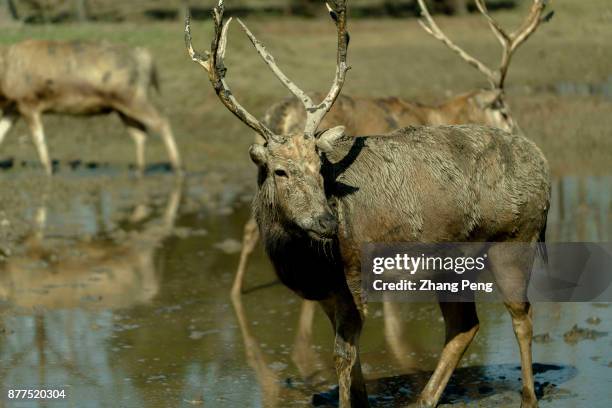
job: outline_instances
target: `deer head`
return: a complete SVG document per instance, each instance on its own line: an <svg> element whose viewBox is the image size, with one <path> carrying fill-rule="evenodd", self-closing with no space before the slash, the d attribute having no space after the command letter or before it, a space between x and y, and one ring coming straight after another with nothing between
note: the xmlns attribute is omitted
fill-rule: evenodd
<svg viewBox="0 0 612 408"><path fill-rule="evenodd" d="M471 102L485 113L485 122L489 123L508 131L517 131L518 126L512 117L504 98L504 86L512 56L518 47L524 43L537 29L541 22L552 19L553 11L544 16L542 16L548 0L534 0L529 12L522 24L515 32L509 33L505 30L501 26L489 13L484 0L475 0L477 8L487 21L491 29L502 46L502 55L499 68L495 70L490 68L451 41L442 31L433 19L427 8L424 0L418 0L423 20L418 20L426 32L442 42L469 64L484 74L490 85L491 89L478 92L471 98Z"/></svg>
<svg viewBox="0 0 612 408"><path fill-rule="evenodd" d="M303 105L306 111L306 122L302 131L294 134L277 135L240 105L226 83L225 77L227 70L224 63L228 29L231 19L223 20L224 7L223 0L219 0L218 5L213 9L214 35L210 50L204 56L193 49L189 17L186 18L185 39L190 57L207 71L210 82L222 103L236 116L265 139L265 144L253 144L249 151L251 159L259 167L259 196L265 199L268 215L288 228L307 232L313 239L328 239L336 233L337 223L328 205L323 186L323 179L320 171L322 163L321 154L329 150L335 140L343 135L344 127L340 126L320 131L318 127L338 96L344 83L348 67L346 61L349 38L346 28L346 0L333 0L328 9L337 29L337 61L335 75L331 88L323 100L318 104L286 76L277 65L274 58L265 47L239 19L238 22L263 60L276 76Z"/></svg>

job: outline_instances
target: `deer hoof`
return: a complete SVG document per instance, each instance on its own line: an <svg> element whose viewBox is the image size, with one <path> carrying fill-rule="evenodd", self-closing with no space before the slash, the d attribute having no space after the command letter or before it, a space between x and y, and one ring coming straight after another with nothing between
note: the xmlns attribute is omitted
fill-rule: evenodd
<svg viewBox="0 0 612 408"><path fill-rule="evenodd" d="M529 390L528 388L523 388L522 393L521 408L538 408L538 403L537 398L533 390Z"/></svg>
<svg viewBox="0 0 612 408"><path fill-rule="evenodd" d="M523 397L521 403L521 408L538 408L538 404L537 399L534 398L536 397Z"/></svg>
<svg viewBox="0 0 612 408"><path fill-rule="evenodd" d="M435 408L436 404L432 403L429 402L421 398L420 397L416 404L416 407L419 408Z"/></svg>

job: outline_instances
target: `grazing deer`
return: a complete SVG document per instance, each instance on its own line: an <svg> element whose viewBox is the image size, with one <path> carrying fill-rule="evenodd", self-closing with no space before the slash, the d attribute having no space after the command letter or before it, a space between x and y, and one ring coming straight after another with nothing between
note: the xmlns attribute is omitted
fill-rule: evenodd
<svg viewBox="0 0 612 408"><path fill-rule="evenodd" d="M0 119L0 144L16 119L21 116L26 120L33 138L41 161L47 173L52 174L52 166L45 140L41 117L42 113L53 113L88 116L113 112L117 112L126 126L136 146L138 168L142 173L145 163L145 144L147 133L156 132L162 136L174 169L180 169L181 165L179 154L169 122L151 103L148 96L148 90L151 86L158 88L157 72L150 53L142 48L132 48L104 43L93 43L77 41L68 42L33 40L28 40L0 49L0 108L4 116Z"/></svg>
<svg viewBox="0 0 612 408"><path fill-rule="evenodd" d="M523 385L522 407L536 407L531 355L532 313L526 294L525 272L534 257L514 254L503 247L506 242L534 243L543 238L550 196L550 183L546 159L534 143L519 133L511 134L500 129L475 125L418 127L402 128L388 135L346 137L343 125L319 131L319 126L341 91L346 76L348 39L345 0L334 0L330 13L335 21L338 33L336 74L329 93L317 104L281 71L274 59L243 23L239 23L264 61L278 78L302 103L307 113L303 130L288 134L276 134L241 106L225 80L227 69L224 63L229 23L223 20L224 4L220 1L213 10L214 36L210 51L203 55L193 50L189 18L186 22L186 45L192 59L204 68L217 95L226 108L266 140L265 144L253 144L248 153L258 168L258 187L253 203L253 211L268 254L281 281L302 298L319 301L335 329L334 355L339 385L340 408L369 406L359 358L359 339L365 316L365 307L361 284L361 245L370 242L482 242L491 268L501 292L521 295L521 301L506 301L520 349ZM479 323L474 303L440 303L446 327L446 342L437 366L419 399L420 406L435 407L451 375L477 331Z"/></svg>
<svg viewBox="0 0 612 408"><path fill-rule="evenodd" d="M475 90L454 97L436 106L429 106L396 97L380 98L356 97L340 95L321 124L321 128L327 128L336 123L344 123L346 135L357 135L387 133L404 126L413 125L435 125L480 124L496 127L512 132L520 130L512 116L508 105L505 100L504 85L511 58L516 49L537 29L541 21L547 21L553 14L541 19L541 11L544 7L544 2L540 0L533 0L533 5L520 30L511 37L496 23L490 23L502 33L498 38L503 38L503 57L498 70L490 69L450 41L441 31L431 17L423 0L418 1L427 23L419 20L426 31L442 41L471 65L479 69L486 76L491 88ZM292 96L274 105L266 112L263 121L271 130L279 134L288 134L298 131L303 127L306 117L300 101ZM244 226L243 243L238 266L231 292L233 296L240 296L249 258L259 239L255 220L251 217ZM489 22L494 22L482 0L477 0L477 6ZM261 137L256 137L256 142L263 143Z"/></svg>

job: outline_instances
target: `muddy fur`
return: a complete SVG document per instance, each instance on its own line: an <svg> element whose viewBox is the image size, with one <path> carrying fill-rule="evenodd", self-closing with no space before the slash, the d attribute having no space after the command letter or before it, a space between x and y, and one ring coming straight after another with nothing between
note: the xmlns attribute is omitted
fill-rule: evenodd
<svg viewBox="0 0 612 408"><path fill-rule="evenodd" d="M539 149L525 137L510 134L498 129L472 125L459 126L417 127L403 128L385 136L345 137L336 143L335 150L324 157L321 173L325 188L326 202L308 193L318 186L311 187L302 196L294 195L288 205L280 202L278 186L267 165L260 166L259 187L254 203L254 212L264 239L267 250L283 282L292 280L287 274L308 274L322 269L321 261L327 256L335 277L339 255L351 258L347 264L359 264L360 245L365 242L417 241L422 242L512 241L529 242L536 241L544 228L549 202L550 188L547 163ZM340 225L339 237L326 241L312 239L300 229L293 216L286 213L282 207L297 207L303 216L316 215L325 212L327 203L333 208ZM303 184L319 183L319 179L314 176L292 181L290 191L304 189ZM294 137L285 143L309 144ZM291 288L302 294L302 289L291 283ZM359 282L350 282L352 287L359 288ZM309 202L299 202L305 195ZM309 159L303 156L294 160Z"/></svg>
<svg viewBox="0 0 612 408"><path fill-rule="evenodd" d="M274 264L277 275L284 284L306 299L319 300L328 298L344 284L343 266L336 237L325 239L312 239L305 228L317 228L310 223L326 212L327 206L326 197L316 193L323 190L323 181L319 167L312 167L308 165L313 159L317 159L316 153L299 144L286 143L279 146L279 154L290 159L277 164L270 156L259 157L258 189L253 203L253 212L263 236L267 253ZM274 172L282 166L290 176L286 184L284 178L275 176ZM256 150L262 151L263 147L256 143ZM332 215L331 210L326 213ZM302 160L307 157L311 160Z"/></svg>
<svg viewBox="0 0 612 408"><path fill-rule="evenodd" d="M331 163L324 169L331 189L329 193L338 203L339 217L352 221L352 239L358 242L388 242L400 239L423 242L488 240L493 241L512 239L530 241L539 234L545 220L550 189L546 161L537 147L525 137L509 134L498 129L471 125L459 126L417 127L403 128L384 137L345 138L338 142L335 151L326 157Z"/></svg>
<svg viewBox="0 0 612 408"><path fill-rule="evenodd" d="M334 355L338 377L340 407L368 407L367 395L359 361L359 338L365 317L366 303L361 284L361 244L372 242L536 242L543 237L550 197L550 182L547 162L535 144L522 135L508 133L500 129L474 125L455 126L407 127L383 136L346 136L333 129L320 133L317 140L297 134L251 146L251 158L259 167L258 188L253 205L254 214L267 252L281 281L300 296L319 301L335 329ZM479 324L474 303L440 303L446 326L446 342L436 369L420 396L420 406L436 406L455 367L478 330ZM491 244L487 250L492 270L501 292L527 296L524 271L529 269L530 254L507 252L502 245ZM530 304L524 301L506 301L521 352L523 387L522 407L536 407L530 346L532 333ZM324 222L330 213L334 215L334 223Z"/></svg>

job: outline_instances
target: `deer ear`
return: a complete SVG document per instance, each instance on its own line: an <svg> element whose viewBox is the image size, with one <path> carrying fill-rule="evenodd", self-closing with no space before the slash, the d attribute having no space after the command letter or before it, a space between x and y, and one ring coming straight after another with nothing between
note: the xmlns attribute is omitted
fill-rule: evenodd
<svg viewBox="0 0 612 408"><path fill-rule="evenodd" d="M316 142L317 148L324 153L328 153L332 151L334 143L345 134L345 126L338 126L333 128L327 129L320 133Z"/></svg>
<svg viewBox="0 0 612 408"><path fill-rule="evenodd" d="M502 94L502 90L484 90L480 91L473 96L473 99L478 107L478 108L483 109L489 108L493 106L498 101Z"/></svg>
<svg viewBox="0 0 612 408"><path fill-rule="evenodd" d="M266 149L263 145L255 143L251 145L249 149L249 154L251 159L256 165L260 166L264 166L267 162L267 154Z"/></svg>

